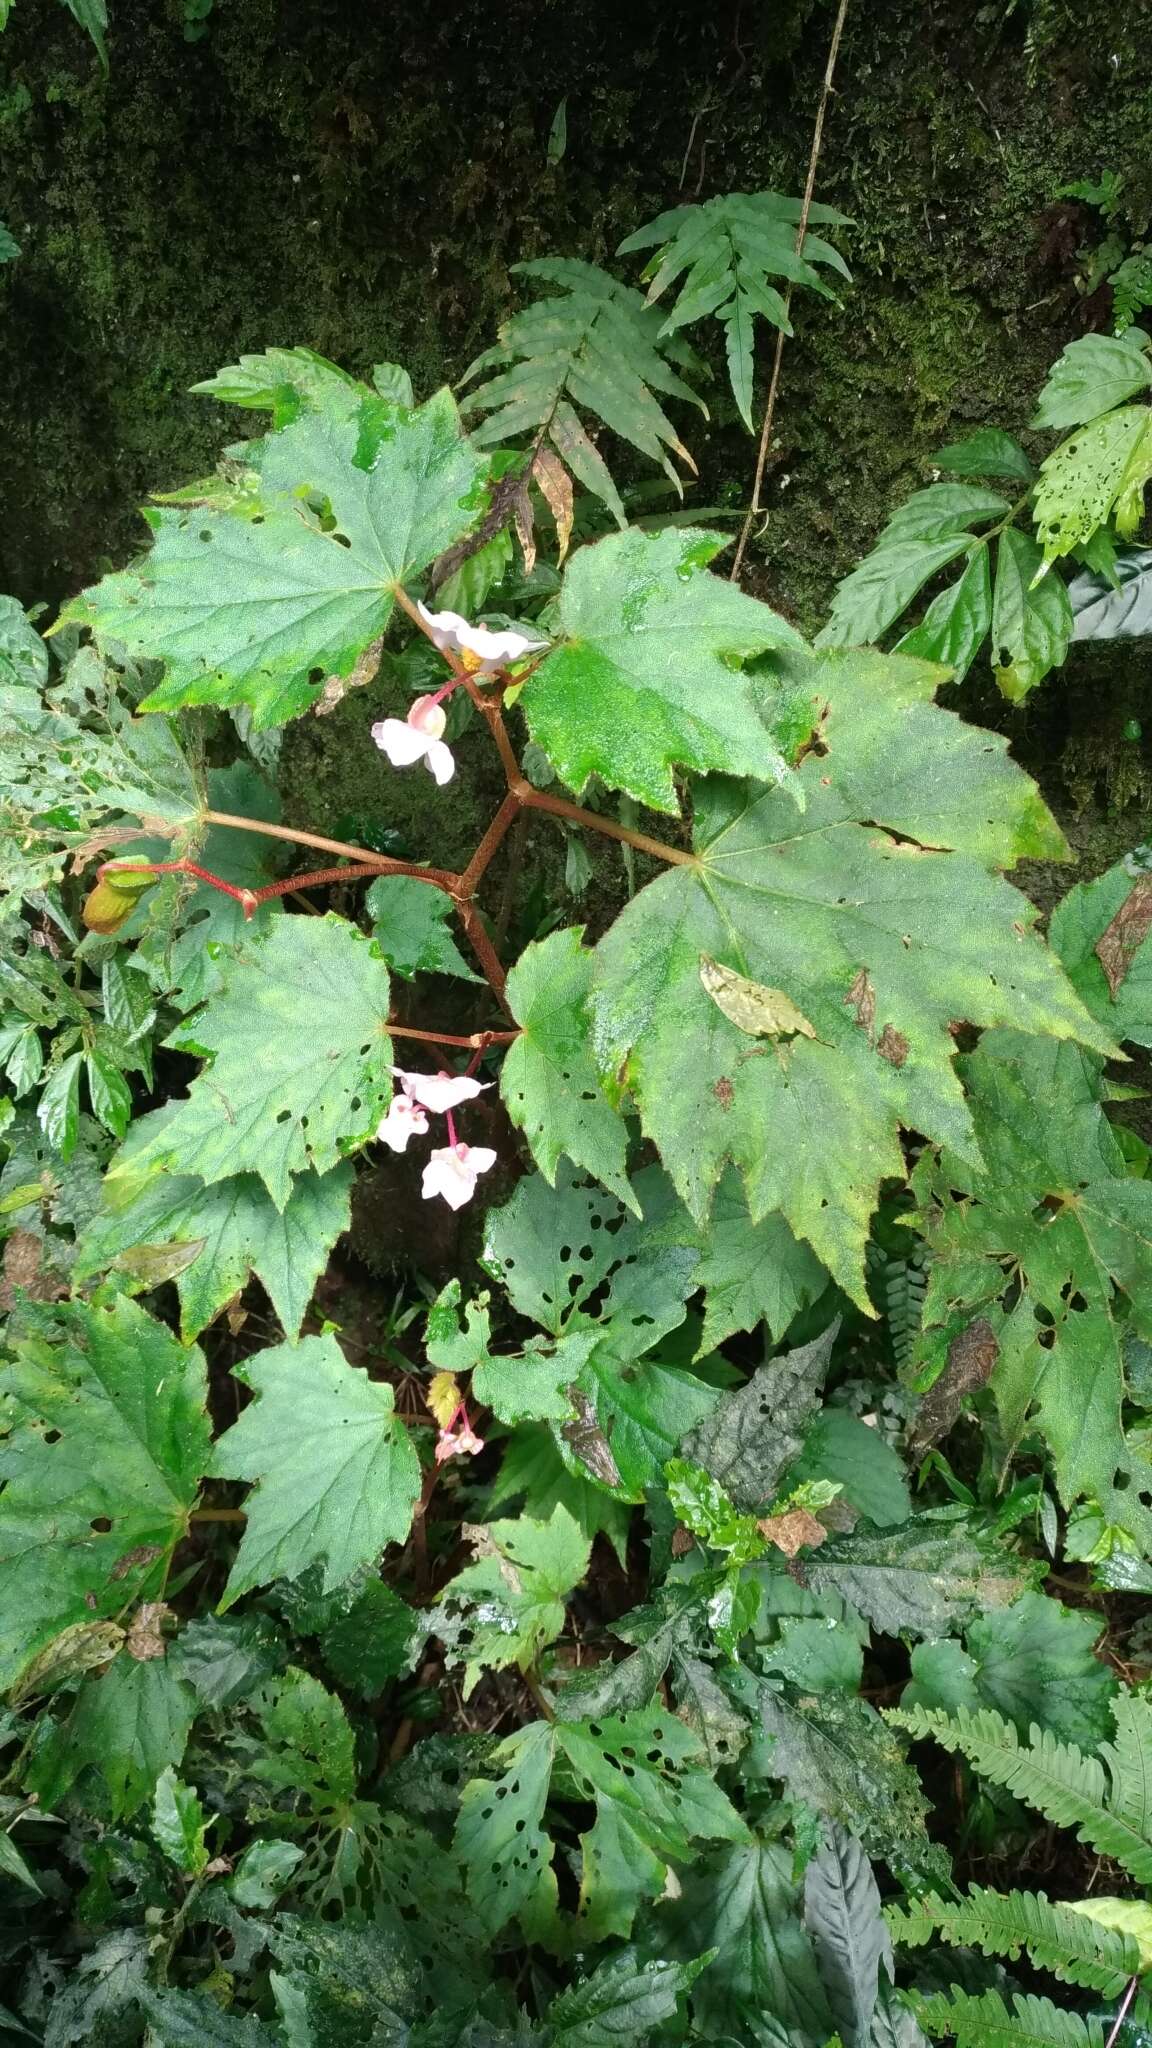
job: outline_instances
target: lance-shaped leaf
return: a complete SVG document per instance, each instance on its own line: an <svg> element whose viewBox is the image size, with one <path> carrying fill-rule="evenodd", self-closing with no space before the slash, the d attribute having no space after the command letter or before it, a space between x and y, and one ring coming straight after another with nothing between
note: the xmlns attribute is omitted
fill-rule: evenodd
<svg viewBox="0 0 1152 2048"><path fill-rule="evenodd" d="M868 1859L860 1843L848 1831L833 1823L827 1830L825 1842L804 1872L804 1922L813 1940L824 1984L844 2048L863 2048L868 2041L882 1977L892 1979L892 1946L881 1908L879 1890Z"/></svg>
<svg viewBox="0 0 1152 2048"><path fill-rule="evenodd" d="M719 1952L695 1989L692 2005L702 2032L712 2039L749 2040L761 2032L767 2014L775 2024L771 2039L784 2038L802 2048L823 2048L836 2026L800 1914L801 1890L795 1879L791 1854L782 1843L757 1839L716 1849L685 1874L676 1899L662 1910L664 1952L697 1954L702 1943Z"/></svg>
<svg viewBox="0 0 1152 2048"><path fill-rule="evenodd" d="M74 1275L78 1282L114 1267L138 1290L152 1288L164 1279L175 1279L181 1306L181 1332L186 1342L200 1333L255 1274L263 1284L287 1336L295 1338L336 1239L348 1228L353 1168L344 1162L322 1176L309 1170L294 1181L286 1206L280 1212L255 1174L246 1174L207 1186L196 1176L160 1171L127 1206L107 1207L94 1219L79 1245ZM130 1158L170 1116L174 1105L138 1121L120 1157L125 1175Z"/></svg>
<svg viewBox="0 0 1152 2048"><path fill-rule="evenodd" d="M0 1684L6 1687L63 1630L121 1613L134 1597L146 1597L186 1528L210 1454L204 1362L198 1349L186 1349L131 1301L122 1299L106 1306L76 1304L38 1313L36 1333L20 1346L0 1377L5 1435L0 1442L0 1617Z"/></svg>
<svg viewBox="0 0 1152 2048"><path fill-rule="evenodd" d="M560 2048L614 2048L617 2043L639 2042L651 2038L651 2030L677 2014L678 2001L712 1960L709 1953L682 1964L660 1960L642 1961L636 1952L627 1950L608 1957L592 1974L561 1993L548 2008L547 2021Z"/></svg>
<svg viewBox="0 0 1152 2048"><path fill-rule="evenodd" d="M717 779L698 789L695 865L675 867L640 891L599 944L592 1000L594 1046L604 1074L624 1077L679 1192L696 1218L707 1217L714 1187L729 1160L743 1174L752 1220L778 1209L864 1306L863 1244L880 1181L904 1173L899 1127L936 1137L974 1157L973 1129L953 1063L955 1022L1018 1024L1109 1050L1112 1042L1090 1018L1033 928L1036 913L983 863L1020 856L1025 846L1062 844L1031 782L1008 763L1001 745L922 702L934 679L916 664L847 654L810 666L812 685L832 699L821 729L827 752L808 756L798 773L808 804L800 813L786 793ZM815 1038L753 1039L723 1014L700 982L703 957L787 994L815 1029ZM914 773L903 742L913 725L924 736ZM892 743L897 715L903 743Z"/></svg>
<svg viewBox="0 0 1152 2048"><path fill-rule="evenodd" d="M134 1179L147 1163L198 1175L209 1184L242 1173L259 1174L278 1209L287 1207L294 1177L312 1168L322 1175L373 1132L391 1097L388 973L374 945L345 920L331 914L323 918L278 917L263 934L249 936L224 967L222 986L203 1010L180 1026L175 1042L185 1050L213 1056L185 1099L147 1147L131 1159Z"/></svg>
<svg viewBox="0 0 1152 2048"><path fill-rule="evenodd" d="M806 1426L817 1406L839 1325L838 1320L815 1340L763 1363L744 1386L723 1396L706 1419L684 1440L687 1455L705 1467L731 1494L739 1507L752 1512L773 1499L781 1476L802 1448Z"/></svg>
<svg viewBox="0 0 1152 2048"><path fill-rule="evenodd" d="M164 661L168 674L144 702L145 709L170 709L191 704L248 705L256 730L292 718L315 702L327 676L347 677L359 656L390 622L395 590L470 528L483 510L486 462L462 436L454 401L445 389L412 412L369 396L351 413L342 397L305 412L258 446L259 478L257 493L231 509L199 505L150 510L153 548L135 567L109 576L73 601L64 615L136 654Z"/></svg>
<svg viewBox="0 0 1152 2048"><path fill-rule="evenodd" d="M1053 669L1065 661L1074 623L1067 589L1058 574L1047 574L1037 581L1042 565L1041 550L1031 537L1012 526L1000 536L992 604L992 661L997 682L1003 696L1017 703Z"/></svg>
<svg viewBox="0 0 1152 2048"><path fill-rule="evenodd" d="M216 1444L213 1467L216 1476L256 1481L246 1503L247 1525L222 1603L228 1606L253 1587L279 1578L296 1579L314 1563L323 1567L323 1590L332 1590L360 1566L374 1561L389 1543L405 1540L420 1487L419 1462L404 1427L395 1416L393 1387L346 1363L334 1337L327 1335L267 1349L246 1360L236 1373L259 1395Z"/></svg>
<svg viewBox="0 0 1152 2048"><path fill-rule="evenodd" d="M1102 1111L1099 1064L1075 1047L1006 1031L988 1035L962 1065L983 1158L984 1170L926 1158L918 1174L923 1198L922 1219L932 1253L920 1356L935 1363L953 1335L981 1313L1004 1349L990 1381L1010 1445L1017 1442L1031 1413L1050 1447L1058 1490L1067 1506L1086 1496L1143 1548L1152 1540L1152 1515L1141 1498L1148 1469L1127 1446L1122 1426L1126 1386L1122 1338L1122 1297L1128 1295L1138 1329L1152 1333L1152 1184L1127 1175L1121 1148ZM1037 1117L1036 1103L1051 1104L1051 1113Z"/></svg>
<svg viewBox="0 0 1152 2048"><path fill-rule="evenodd" d="M627 1177L627 1131L622 1118L603 1089L588 1044L587 1004L594 963L593 954L582 947L582 928L557 932L526 948L508 977L507 998L523 1034L506 1053L501 1073L501 1092L511 1118L523 1131L540 1171L553 1185L561 1156L592 1174L636 1214L640 1209Z"/></svg>
<svg viewBox="0 0 1152 2048"><path fill-rule="evenodd" d="M787 772L783 756L763 712L764 687L741 670L740 660L768 649L802 646L796 631L768 608L708 571L707 565L725 543L719 535L681 527L651 534L633 528L578 551L567 567L557 608L554 647L524 685L521 701L533 738L542 747L565 782L579 793L592 775L663 812L679 812L673 768L722 771L776 782Z"/></svg>
<svg viewBox="0 0 1152 2048"><path fill-rule="evenodd" d="M1030 1574L989 1528L959 1509L928 1510L896 1528L875 1529L866 1525L826 1542L806 1565L806 1579L816 1594L834 1592L860 1611L876 1630L895 1636L910 1634L932 1639L973 1619L986 1609L1007 1607L1030 1583Z"/></svg>

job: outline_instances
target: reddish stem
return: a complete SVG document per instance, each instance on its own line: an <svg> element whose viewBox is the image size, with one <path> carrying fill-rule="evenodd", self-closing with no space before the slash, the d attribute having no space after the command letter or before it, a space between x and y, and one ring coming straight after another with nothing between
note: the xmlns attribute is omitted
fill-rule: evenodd
<svg viewBox="0 0 1152 2048"><path fill-rule="evenodd" d="M513 791L522 805L561 816L647 853L668 864L698 866L695 855L593 813L567 800L538 790L518 778Z"/></svg>
<svg viewBox="0 0 1152 2048"><path fill-rule="evenodd" d="M477 883L489 865L509 829L519 815L521 806L519 797L511 790L503 800L471 860L458 879L458 899L470 899L474 896Z"/></svg>
<svg viewBox="0 0 1152 2048"><path fill-rule="evenodd" d="M448 1109L445 1113L449 1143L454 1151L458 1143L456 1128L452 1111Z"/></svg>
<svg viewBox="0 0 1152 2048"><path fill-rule="evenodd" d="M521 1035L521 1031L484 1031L466 1036L437 1033L417 1028L390 1025L385 1027L388 1035L415 1040L431 1044L475 1049L477 1060L490 1045L511 1044Z"/></svg>

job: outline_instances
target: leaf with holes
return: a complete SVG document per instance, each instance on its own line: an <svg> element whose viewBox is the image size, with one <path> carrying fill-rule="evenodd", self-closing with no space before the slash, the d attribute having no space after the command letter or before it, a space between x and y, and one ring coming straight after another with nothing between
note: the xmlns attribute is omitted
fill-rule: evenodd
<svg viewBox="0 0 1152 2048"><path fill-rule="evenodd" d="M739 1507L750 1512L762 1508L774 1498L781 1477L802 1448L808 1423L816 1410L839 1327L838 1320L813 1341L782 1354L758 1367L744 1386L722 1396L709 1415L685 1438L686 1455L705 1467L730 1492Z"/></svg>
<svg viewBox="0 0 1152 2048"><path fill-rule="evenodd" d="M975 1137L953 1061L955 1021L1022 1024L1109 1050L1112 1042L1091 1019L1033 929L1033 908L984 864L1019 858L1027 846L1064 846L1031 782L1007 760L1003 745L931 706L936 673L901 658L833 655L797 666L828 705L820 727L826 753L807 757L798 772L808 805L801 813L786 795L716 778L697 789L696 866L673 868L640 891L599 944L592 997L593 1043L603 1074L624 1077L680 1195L698 1221L707 1217L716 1183L729 1160L742 1172L752 1221L778 1209L862 1306L867 1306L862 1260L868 1222L883 1177L903 1177L900 1126L938 1138L972 1157ZM789 993L817 1034L754 1046L715 1006L699 979L702 955ZM891 745L892 720L899 708L906 746Z"/></svg>
<svg viewBox="0 0 1152 2048"><path fill-rule="evenodd" d="M1003 696L1017 703L1053 669L1064 663L1073 629L1072 613L1067 588L1056 574L1041 575L1042 555L1036 542L1016 528L1008 528L1000 537L991 615L991 653L995 677Z"/></svg>
<svg viewBox="0 0 1152 2048"><path fill-rule="evenodd" d="M563 1507L557 1506L546 1524L523 1519L491 1523L474 1533L477 1558L444 1587L434 1629L450 1652L466 1661L463 1695L468 1698L482 1672L517 1665L522 1671L535 1664L541 1650L563 1630L566 1597L585 1575L590 1553L589 1542Z"/></svg>
<svg viewBox="0 0 1152 2048"><path fill-rule="evenodd" d="M963 1510L950 1508L922 1511L900 1527L877 1529L865 1525L825 1542L805 1567L807 1580L815 1594L835 1593L864 1615L875 1630L895 1636L907 1634L933 1639L991 1609L1007 1608L1029 1584L1032 1574L1011 1556L994 1530Z"/></svg>
<svg viewBox="0 0 1152 2048"><path fill-rule="evenodd" d="M186 1342L200 1333L255 1274L263 1284L287 1336L296 1337L334 1243L349 1224L352 1165L343 1162L322 1176L308 1170L293 1182L287 1205L278 1211L260 1180L250 1173L205 1186L197 1177L177 1172L157 1172L125 1207L109 1206L93 1220L78 1247L74 1276L78 1283L112 1267L138 1291L155 1285L158 1278L174 1277L181 1306L181 1332ZM125 1175L131 1157L171 1115L175 1104L138 1120L120 1158Z"/></svg>
<svg viewBox="0 0 1152 2048"><path fill-rule="evenodd" d="M643 1208L645 1242L653 1246L680 1245L698 1250L699 1258L692 1282L704 1292L705 1311L699 1353L711 1352L736 1332L754 1330L762 1320L774 1340L781 1338L796 1315L816 1300L827 1282L826 1271L807 1245L797 1239L781 1215L772 1213L753 1223L743 1185L736 1171L729 1167L719 1181L708 1225L700 1226L679 1198L664 1170L653 1166L639 1173L633 1185Z"/></svg>
<svg viewBox="0 0 1152 2048"><path fill-rule="evenodd" d="M786 776L786 764L763 708L763 690L740 662L767 649L801 646L794 627L706 567L725 543L721 536L687 527L652 534L634 528L577 551L566 570L555 614L554 645L525 683L520 699L531 734L567 784L579 794L593 775L660 811L679 813L673 768L723 770L777 783Z"/></svg>
<svg viewBox="0 0 1152 2048"><path fill-rule="evenodd" d="M406 1538L420 1487L419 1462L403 1425L395 1418L393 1387L347 1364L333 1335L324 1335L258 1352L235 1371L259 1396L217 1441L212 1468L216 1476L256 1482L246 1504L247 1524L221 1605L232 1605L244 1592L278 1578L296 1579L312 1565L322 1563L324 1591L337 1586L359 1566L374 1561L388 1544Z"/></svg>
<svg viewBox="0 0 1152 2048"><path fill-rule="evenodd" d="M372 1133L391 1099L388 973L373 943L332 913L324 917L276 917L265 934L248 938L224 968L222 986L205 1008L180 1026L174 1038L181 1049L205 1055L208 1063L164 1127L130 1162L134 1181L146 1165L198 1175L209 1184L243 1173L259 1174L278 1210L286 1209L295 1177L312 1168L322 1175Z"/></svg>
<svg viewBox="0 0 1152 2048"><path fill-rule="evenodd" d="M328 675L345 678L391 618L395 591L471 528L483 511L486 462L462 436L455 405L446 389L412 412L367 396L354 411L324 388L317 409L308 409L257 445L258 488L231 510L201 505L150 510L153 546L135 567L113 574L72 601L64 616L135 655L163 661L167 675L143 702L146 710L170 710L193 704L247 705L257 731L295 716L314 704Z"/></svg>
<svg viewBox="0 0 1152 2048"><path fill-rule="evenodd" d="M522 1129L541 1173L553 1185L561 1156L594 1176L636 1214L640 1209L627 1177L627 1134L625 1124L603 1088L588 1046L587 1002L594 964L594 954L582 947L582 927L558 932L527 946L508 977L507 998L522 1033L504 1057L500 1083L502 1096L513 1122Z"/></svg>
<svg viewBox="0 0 1152 2048"><path fill-rule="evenodd" d="M210 1454L204 1359L130 1301L123 1299L104 1306L75 1304L36 1311L30 1334L17 1346L0 1379L5 1434L0 1442L0 1614L0 1685L10 1686L25 1666L67 1628L121 1614L134 1598L149 1598L186 1528Z"/></svg>
<svg viewBox="0 0 1152 2048"><path fill-rule="evenodd" d="M1080 428L1051 454L1042 465L1035 493L1034 514L1046 564L1051 562L1090 538L1112 516L1121 539L1131 537L1142 515L1144 487L1152 473L1152 409L1145 406L1123 406Z"/></svg>
<svg viewBox="0 0 1152 2048"><path fill-rule="evenodd" d="M990 1383L1009 1449L1019 1441L1029 1417L1048 1443L1060 1496L1069 1508L1082 1497L1095 1502L1142 1550L1152 1545L1147 1468L1126 1443L1122 1424L1126 1385L1122 1339L1126 1297L1138 1330L1152 1334L1152 1183L1128 1176L1120 1146L1103 1112L1099 1062L1075 1046L998 1030L962 1062L984 1166L926 1155L915 1177L922 1204L918 1221L933 1252L919 1357L935 1364L957 1330L979 1311L1002 1346ZM1051 1113L1037 1119L1036 1103L1052 1104Z"/></svg>

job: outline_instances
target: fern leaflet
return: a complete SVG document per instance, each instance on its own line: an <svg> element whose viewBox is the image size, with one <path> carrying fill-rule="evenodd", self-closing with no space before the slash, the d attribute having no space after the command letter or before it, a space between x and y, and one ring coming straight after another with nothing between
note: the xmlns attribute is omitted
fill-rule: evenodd
<svg viewBox="0 0 1152 2048"><path fill-rule="evenodd" d="M1064 2011L1046 1998L1014 1993L1010 2009L997 1991L989 1990L974 1996L955 1989L950 1997L940 1993L929 1997L911 1997L910 2002L924 2029L932 2035L953 2034L962 2048L1100 2048L1104 2037L1099 2020Z"/></svg>
<svg viewBox="0 0 1152 2048"><path fill-rule="evenodd" d="M1005 1894L973 1885L958 1901L927 1895L909 1908L890 1907L885 1915L894 1940L903 1947L921 1947L935 1933L955 1946L980 1948L985 1954L1016 1959L1023 1949L1036 1964L1061 1980L1094 1989L1108 1996L1117 1996L1129 1977L1141 1971L1140 1949L1134 1937L1086 1920L1065 1905L1049 1901L1045 1894L1015 1891Z"/></svg>

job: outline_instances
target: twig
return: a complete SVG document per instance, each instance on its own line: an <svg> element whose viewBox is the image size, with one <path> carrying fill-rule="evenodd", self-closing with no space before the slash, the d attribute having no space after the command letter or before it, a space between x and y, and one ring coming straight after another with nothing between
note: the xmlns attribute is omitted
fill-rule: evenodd
<svg viewBox="0 0 1152 2048"><path fill-rule="evenodd" d="M514 792L525 807L544 811L567 819L631 846L671 865L698 866L695 855L610 820L566 800L536 789L525 783L518 783Z"/></svg>
<svg viewBox="0 0 1152 2048"><path fill-rule="evenodd" d="M472 1049L482 1052L492 1045L513 1043L521 1034L520 1030L510 1031L481 1031L468 1035L456 1035L433 1032L413 1027L403 1027L390 1025L385 1027L387 1035L440 1045Z"/></svg>
<svg viewBox="0 0 1152 2048"><path fill-rule="evenodd" d="M795 246L796 255L800 254L805 240L821 148L827 106L832 90L834 73L849 0L840 0L827 58L821 95L814 127L808 170ZM782 325L778 330L772 371L758 451L752 500L742 527L730 576L734 582L738 579L747 543L754 520L761 510L760 495L776 406L786 329ZM783 296L784 316L786 322L793 294L793 280L788 280Z"/></svg>
<svg viewBox="0 0 1152 2048"><path fill-rule="evenodd" d="M1138 1977L1134 1976L1129 1981L1123 2000L1105 2044L1105 2048L1113 2048L1138 1986Z"/></svg>

